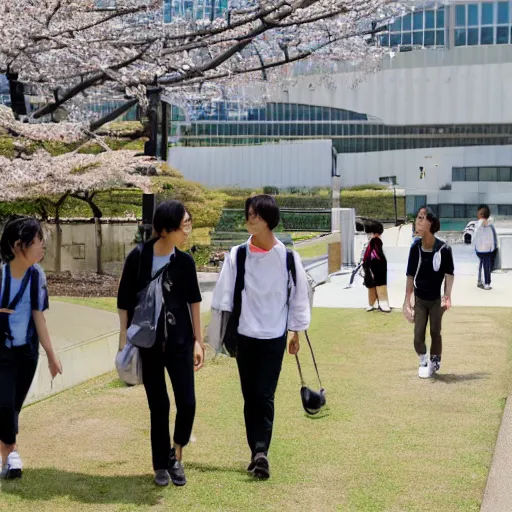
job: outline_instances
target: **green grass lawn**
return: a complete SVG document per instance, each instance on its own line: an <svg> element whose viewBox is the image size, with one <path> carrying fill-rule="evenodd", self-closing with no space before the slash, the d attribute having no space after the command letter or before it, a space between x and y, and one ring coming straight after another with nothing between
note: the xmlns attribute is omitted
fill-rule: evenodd
<svg viewBox="0 0 512 512"><path fill-rule="evenodd" d="M386 316L354 310L315 309L311 333L330 407L321 415L310 419L302 411L299 396L300 383L294 359L286 356L276 400L276 421L270 456L272 476L268 482L256 482L244 473L249 457L245 439L240 388L235 362L228 358L215 359L197 374L196 385L198 407L194 431L195 440L186 450L186 470L190 482L183 488L156 488L152 482L149 436L149 416L143 387L124 387L112 373L26 408L21 415L19 445L26 466L23 480L3 483L0 498L0 509L12 511L220 511L225 512L280 511L354 511L369 512L478 511L510 382L510 336L512 317L503 309L454 308L445 316L443 366L439 377L425 381L417 378L417 359L412 348L412 328L398 312ZM314 385L312 365L304 345L301 360L309 381ZM101 299L96 304L104 306L109 302Z"/></svg>

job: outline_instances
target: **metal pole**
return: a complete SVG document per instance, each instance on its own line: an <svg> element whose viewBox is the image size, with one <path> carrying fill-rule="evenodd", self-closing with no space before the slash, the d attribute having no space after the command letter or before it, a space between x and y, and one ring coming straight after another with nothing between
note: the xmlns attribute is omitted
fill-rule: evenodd
<svg viewBox="0 0 512 512"><path fill-rule="evenodd" d="M397 199L396 192L396 188L394 185L393 189L394 193L394 203L395 221L395 226L398 226L398 222L397 205Z"/></svg>

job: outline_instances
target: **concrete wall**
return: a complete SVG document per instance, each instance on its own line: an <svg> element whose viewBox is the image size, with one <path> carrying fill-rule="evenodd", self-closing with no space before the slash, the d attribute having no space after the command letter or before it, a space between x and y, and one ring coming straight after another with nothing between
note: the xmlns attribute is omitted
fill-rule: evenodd
<svg viewBox="0 0 512 512"><path fill-rule="evenodd" d="M452 167L495 166L512 166L512 146L502 146L439 148L388 151L365 153L338 154L338 172L341 176L343 187L379 182L379 177L396 176L398 186L405 189L407 195L426 195L429 204L447 203L470 204L484 203L499 204L512 204L512 182L452 182ZM424 167L426 173L424 179L420 179L420 166ZM451 184L453 189L443 191L439 189L446 184Z"/></svg>
<svg viewBox="0 0 512 512"><path fill-rule="evenodd" d="M61 267L62 271L96 271L96 246L95 225L91 223L85 223L61 224L62 234ZM137 230L137 222L127 222L125 223L105 223L101 224L102 234L102 258L104 271L108 273L119 273L126 256L135 245L134 240ZM42 264L45 270L54 270L55 250L55 239L56 225L47 223L45 227L46 235L46 255Z"/></svg>
<svg viewBox="0 0 512 512"><path fill-rule="evenodd" d="M332 145L330 140L314 140L316 141L288 142L255 146L213 147L175 147L169 149L169 163L180 171L187 179L199 182L209 187L262 187L268 185L283 188L295 186L300 187L331 186L332 162Z"/></svg>
<svg viewBox="0 0 512 512"><path fill-rule="evenodd" d="M430 49L396 54L394 58L385 58L381 69L374 73L340 73L329 76L328 84L324 84L313 76L298 77L296 84L285 89L275 90L270 100L341 108L368 114L377 117L387 124L420 125L437 124L512 123L512 89L509 85L512 79L512 45L495 45L497 46L463 47L443 51ZM354 88L354 81L362 76L363 80Z"/></svg>

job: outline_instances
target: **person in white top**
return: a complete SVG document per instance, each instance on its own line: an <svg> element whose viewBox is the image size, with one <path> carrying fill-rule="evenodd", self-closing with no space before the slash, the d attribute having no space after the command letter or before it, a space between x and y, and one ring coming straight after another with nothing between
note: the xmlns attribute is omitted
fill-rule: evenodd
<svg viewBox="0 0 512 512"><path fill-rule="evenodd" d="M495 228L492 221L490 208L486 205L479 205L477 212L477 216L478 220L473 237L473 244L477 255L479 259L478 279L477 286L486 290L491 290L491 273L493 265L493 261L496 255L497 249L497 238ZM484 274L484 278L482 283L482 269Z"/></svg>
<svg viewBox="0 0 512 512"><path fill-rule="evenodd" d="M270 476L269 462L267 457L272 435L274 416L274 399L287 342L287 331L289 331L288 352L293 355L299 352L299 332L309 328L311 315L306 274L298 254L294 252L296 271L296 285L288 275L286 259L287 254L285 246L274 236L273 231L280 221L279 207L270 195L259 195L247 199L245 207L246 227L251 236L246 245L245 273L237 340L237 361L244 400L244 413L247 438L251 453L251 461L247 471L256 477L265 479ZM232 311L236 276L236 255L241 245L233 248L228 256L231 264L224 264L213 296L212 307L224 311Z"/></svg>

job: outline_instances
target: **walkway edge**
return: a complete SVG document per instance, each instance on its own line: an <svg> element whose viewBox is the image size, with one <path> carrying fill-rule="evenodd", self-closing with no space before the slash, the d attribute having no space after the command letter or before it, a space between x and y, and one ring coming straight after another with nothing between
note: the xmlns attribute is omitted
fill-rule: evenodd
<svg viewBox="0 0 512 512"><path fill-rule="evenodd" d="M512 504L512 400L509 396L506 402L490 469L485 490L481 508L481 512L510 512Z"/></svg>

